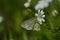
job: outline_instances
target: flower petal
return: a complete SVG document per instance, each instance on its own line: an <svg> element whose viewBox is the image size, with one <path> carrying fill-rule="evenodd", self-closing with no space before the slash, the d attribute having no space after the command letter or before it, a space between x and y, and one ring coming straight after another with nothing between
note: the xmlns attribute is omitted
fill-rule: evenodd
<svg viewBox="0 0 60 40"><path fill-rule="evenodd" d="M37 12L36 14L35 12L35 16L38 16Z"/></svg>
<svg viewBox="0 0 60 40"><path fill-rule="evenodd" d="M44 13L42 9L41 11L41 15L45 14Z"/></svg>
<svg viewBox="0 0 60 40"><path fill-rule="evenodd" d="M46 20L42 19L43 22L46 22L44 21Z"/></svg>
<svg viewBox="0 0 60 40"><path fill-rule="evenodd" d="M43 19L45 16L46 15L42 15Z"/></svg>
<svg viewBox="0 0 60 40"><path fill-rule="evenodd" d="M38 11L38 14L40 14L40 8Z"/></svg>

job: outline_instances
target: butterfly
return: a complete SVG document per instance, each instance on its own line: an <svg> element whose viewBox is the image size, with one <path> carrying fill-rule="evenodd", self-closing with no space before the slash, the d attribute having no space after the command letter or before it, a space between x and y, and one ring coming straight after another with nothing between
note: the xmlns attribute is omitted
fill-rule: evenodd
<svg viewBox="0 0 60 40"><path fill-rule="evenodd" d="M21 27L22 27L28 30L32 30L33 27L35 23L35 19L33 18L31 19L29 19L23 22L22 21Z"/></svg>
<svg viewBox="0 0 60 40"><path fill-rule="evenodd" d="M23 22L22 23L21 26L23 28L27 29L27 30L33 30L34 29L35 30L37 28L35 24L36 24L36 19L35 18L29 19ZM35 28L34 25L35 25ZM39 26L39 25L36 25ZM37 23L38 24L38 23Z"/></svg>

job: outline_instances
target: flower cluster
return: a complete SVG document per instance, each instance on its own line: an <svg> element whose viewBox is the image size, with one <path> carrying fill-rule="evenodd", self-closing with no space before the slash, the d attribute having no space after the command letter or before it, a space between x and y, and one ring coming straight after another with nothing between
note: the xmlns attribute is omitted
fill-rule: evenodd
<svg viewBox="0 0 60 40"><path fill-rule="evenodd" d="M44 9L46 7L48 7L50 1L51 2L53 1L51 0L39 0L37 4L35 6L35 10Z"/></svg>

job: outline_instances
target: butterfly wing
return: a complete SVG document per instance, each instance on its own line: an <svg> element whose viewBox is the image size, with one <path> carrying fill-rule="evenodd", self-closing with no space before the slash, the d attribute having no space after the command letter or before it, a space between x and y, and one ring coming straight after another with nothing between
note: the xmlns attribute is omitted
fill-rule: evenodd
<svg viewBox="0 0 60 40"><path fill-rule="evenodd" d="M33 26L35 22L35 20L34 19L30 19L25 21L21 24L21 28L22 27L28 30L32 30Z"/></svg>

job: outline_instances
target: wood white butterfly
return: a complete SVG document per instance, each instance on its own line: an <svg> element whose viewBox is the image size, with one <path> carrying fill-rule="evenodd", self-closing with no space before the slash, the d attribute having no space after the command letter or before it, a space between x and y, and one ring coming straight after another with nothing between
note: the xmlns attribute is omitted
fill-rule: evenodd
<svg viewBox="0 0 60 40"><path fill-rule="evenodd" d="M36 24L36 21L34 17L33 19L31 19L24 21L21 25L22 27L28 30L32 30L35 31L33 30L39 31L40 30L40 26L37 22Z"/></svg>
<svg viewBox="0 0 60 40"><path fill-rule="evenodd" d="M32 30L35 23L35 19L33 18L28 20L27 20L22 23L21 26L26 29L28 30Z"/></svg>

